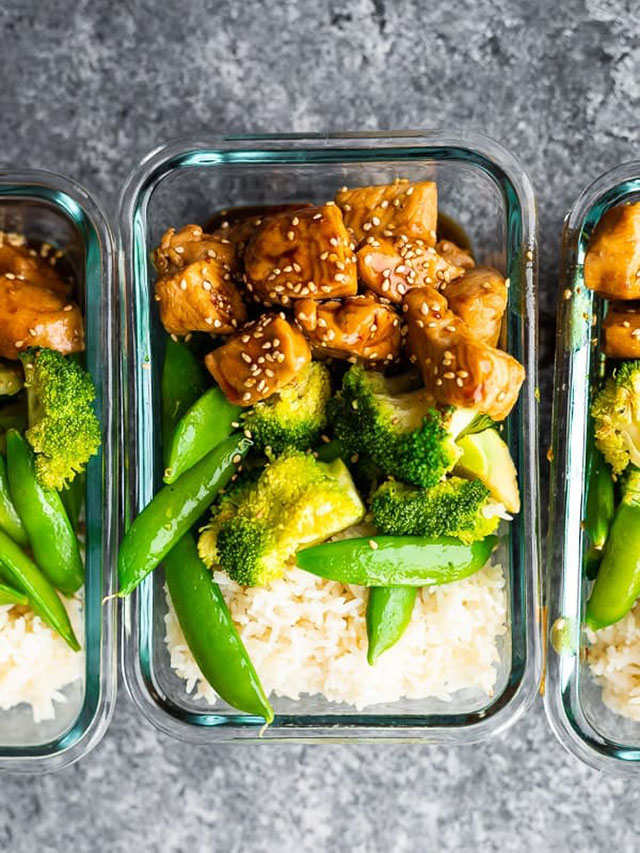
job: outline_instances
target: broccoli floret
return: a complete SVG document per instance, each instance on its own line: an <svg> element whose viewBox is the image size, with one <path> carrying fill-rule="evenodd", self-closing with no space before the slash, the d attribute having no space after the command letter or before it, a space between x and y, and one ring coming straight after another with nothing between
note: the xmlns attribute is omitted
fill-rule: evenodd
<svg viewBox="0 0 640 853"><path fill-rule="evenodd" d="M616 475L621 474L630 463L640 467L640 360L626 362L616 369L596 396L591 411L594 423L594 432L597 446Z"/></svg>
<svg viewBox="0 0 640 853"><path fill-rule="evenodd" d="M363 519L365 509L346 467L340 459L327 463L318 462L311 454L289 451L266 465L257 481L231 491L213 508L211 522L202 530L198 545L200 557L208 567L219 566L236 582L244 586L263 586L282 575L300 547L318 543Z"/></svg>
<svg viewBox="0 0 640 853"><path fill-rule="evenodd" d="M438 409L424 388L418 387L413 374L388 379L380 373L355 365L344 375L342 389L328 404L329 418L336 436L350 453L363 453L386 474L410 483L426 487L435 485L455 464L461 453L455 442L457 435L472 422L477 413L471 409Z"/></svg>
<svg viewBox="0 0 640 853"><path fill-rule="evenodd" d="M258 402L244 414L243 419L245 428L251 431L255 446L259 449L270 447L276 455L289 448L305 450L317 442L326 425L326 406L331 394L331 385L329 372L326 366L318 362L310 362L296 379L265 400Z"/></svg>
<svg viewBox="0 0 640 853"><path fill-rule="evenodd" d="M100 426L91 405L96 393L90 375L75 361L54 350L42 348L30 348L20 355L25 374L25 384L28 396L28 428L25 435L36 455L35 461L36 475L43 486L53 489L60 489L73 479L99 447L101 442Z"/></svg>
<svg viewBox="0 0 640 853"><path fill-rule="evenodd" d="M428 489L413 487L392 479L384 483L371 498L371 510L375 527L383 533L391 535L413 535L431 537L446 535L456 537L468 544L481 539L497 530L504 508L492 499L488 488L478 480L468 480L457 477L451 477Z"/></svg>

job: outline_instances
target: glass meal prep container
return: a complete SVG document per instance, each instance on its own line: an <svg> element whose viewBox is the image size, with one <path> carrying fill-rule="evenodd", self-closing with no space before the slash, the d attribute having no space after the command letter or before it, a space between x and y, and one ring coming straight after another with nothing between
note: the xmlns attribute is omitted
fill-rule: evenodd
<svg viewBox="0 0 640 853"><path fill-rule="evenodd" d="M231 137L179 141L151 152L131 174L123 193L120 215L122 266L122 366L127 398L126 437L128 520L141 511L161 484L163 468L160 441L160 380L165 336L152 298L156 275L149 256L168 226L206 222L215 211L236 206L302 201L326 201L342 186L388 183L397 177L437 181L441 210L453 218L468 232L479 262L498 267L511 281L505 325L506 348L526 366L527 378L516 406L506 425L506 437L519 472L523 506L497 552L507 577L509 631L500 641L500 661L493 698L470 691L448 703L436 699L404 700L362 711L315 696L303 696L297 701L272 696L276 719L263 733L261 718L251 717L222 704L213 707L185 692L185 682L173 672L164 639L166 607L161 566L124 602L122 648L125 682L135 703L154 725L179 738L200 742L245 739L313 741L321 738L337 741L379 739L454 743L477 741L505 728L526 710L537 690L541 666L539 608L537 423L536 382L536 212L531 184L514 157L485 136L455 136L438 131L413 134L358 134Z"/></svg>
<svg viewBox="0 0 640 853"><path fill-rule="evenodd" d="M83 647L85 651L83 678L62 689L66 702L55 702L55 718L35 723L30 706L22 704L0 713L0 770L33 773L55 770L74 762L97 744L106 731L114 705L116 690L116 609L112 601L102 601L114 591L114 553L118 500L115 433L117 397L116 367L113 359L115 286L113 238L101 209L87 192L73 181L48 172L31 170L19 172L0 171L0 230L22 233L35 244L45 242L62 251L73 272L78 291L73 294L85 312L86 362L96 388L95 410L102 428L102 448L88 463L86 483L86 567Z"/></svg>
<svg viewBox="0 0 640 853"><path fill-rule="evenodd" d="M601 689L591 674L586 658L587 641L583 623L590 585L582 569L587 543L583 528L586 494L586 450L591 390L602 376L604 359L599 346L601 324L606 311L606 300L584 287L583 266L590 236L601 217L609 208L622 203L640 200L640 160L619 166L599 177L579 196L565 219L558 305L551 459L551 495L549 529L547 585L549 641L545 685L545 705L548 718L558 738L569 751L593 767L620 773L640 773L640 723L614 713L603 703Z"/></svg>

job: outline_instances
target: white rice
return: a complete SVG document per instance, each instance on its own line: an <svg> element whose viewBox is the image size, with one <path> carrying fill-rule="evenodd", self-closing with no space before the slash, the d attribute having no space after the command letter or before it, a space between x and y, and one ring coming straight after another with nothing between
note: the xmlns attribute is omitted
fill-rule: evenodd
<svg viewBox="0 0 640 853"><path fill-rule="evenodd" d="M402 698L421 699L433 697L450 702L456 690L477 688L491 697L497 676L498 638L507 631L507 612L504 575L500 565L488 565L478 573L457 583L419 590L410 626L397 644L381 655L373 668L366 661L367 640L365 619L367 588L338 584L295 568L266 588L241 588L220 571L215 574L236 625L267 693L297 700L302 694L323 695L329 701L350 703L359 709L379 703L390 703ZM166 637L172 668L186 682L186 691L215 705L218 697L203 677L188 648L167 593Z"/></svg>
<svg viewBox="0 0 640 853"><path fill-rule="evenodd" d="M60 637L29 609L21 606L0 605L0 710L6 711L22 703L30 704L35 722L55 718L55 702L66 702L66 697L61 691L67 685L82 677L84 668L84 653L72 651L65 641ZM84 628L82 595L70 599L62 598L78 640L83 645Z"/></svg>
<svg viewBox="0 0 640 853"><path fill-rule="evenodd" d="M587 648L587 657L591 671L597 683L601 686L603 703L613 712L636 721L640 721L640 601L625 617L613 625L595 632L588 631L588 637L592 644Z"/></svg>

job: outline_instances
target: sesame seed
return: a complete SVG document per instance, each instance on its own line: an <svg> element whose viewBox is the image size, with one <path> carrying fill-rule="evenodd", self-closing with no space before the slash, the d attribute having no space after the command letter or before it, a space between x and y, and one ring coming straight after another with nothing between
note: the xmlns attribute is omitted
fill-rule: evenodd
<svg viewBox="0 0 640 853"><path fill-rule="evenodd" d="M425 303L424 302L421 306L421 310L420 308L422 314L426 315L429 313L429 309L427 304Z"/></svg>
<svg viewBox="0 0 640 853"><path fill-rule="evenodd" d="M252 360L250 354L249 356L246 352L242 352L241 355L242 359L247 363L251 363Z"/></svg>
<svg viewBox="0 0 640 853"><path fill-rule="evenodd" d="M63 309L65 312L69 312L73 310L74 308L73 304L66 304Z"/></svg>
<svg viewBox="0 0 640 853"><path fill-rule="evenodd" d="M15 275L13 273L7 272L5 275L6 278L10 280L14 280L15 279Z"/></svg>
<svg viewBox="0 0 640 853"><path fill-rule="evenodd" d="M625 328L630 328L630 322L625 320L624 322L623 320L622 326Z"/></svg>
<svg viewBox="0 0 640 853"><path fill-rule="evenodd" d="M379 546L377 542L375 540L371 539L370 539L368 545L369 543L370 548L374 550L377 550Z"/></svg>
<svg viewBox="0 0 640 853"><path fill-rule="evenodd" d="M291 230L287 232L287 238L289 241L293 241L295 238L295 232Z"/></svg>
<svg viewBox="0 0 640 853"><path fill-rule="evenodd" d="M292 220L291 223L293 226L297 226L299 223L299 217L295 216Z"/></svg>
<svg viewBox="0 0 640 853"><path fill-rule="evenodd" d="M20 348L24 346L24 341L22 340L16 340L14 344L15 348Z"/></svg>
<svg viewBox="0 0 640 853"><path fill-rule="evenodd" d="M183 246L177 246L173 248L175 248L175 252L179 254L183 254L185 250Z"/></svg>
<svg viewBox="0 0 640 853"><path fill-rule="evenodd" d="M317 213L313 217L312 216L313 220L318 220L322 218L322 214L321 213Z"/></svg>
<svg viewBox="0 0 640 853"><path fill-rule="evenodd" d="M438 378L437 378L435 382L436 385L438 386L442 386L443 382L442 379Z"/></svg>
<svg viewBox="0 0 640 853"><path fill-rule="evenodd" d="M204 322L208 325L212 325L213 323L213 318L209 317L205 317L204 320Z"/></svg>
<svg viewBox="0 0 640 853"><path fill-rule="evenodd" d="M180 290L181 288L184 292L187 288L187 284L186 279L183 278L180 282Z"/></svg>

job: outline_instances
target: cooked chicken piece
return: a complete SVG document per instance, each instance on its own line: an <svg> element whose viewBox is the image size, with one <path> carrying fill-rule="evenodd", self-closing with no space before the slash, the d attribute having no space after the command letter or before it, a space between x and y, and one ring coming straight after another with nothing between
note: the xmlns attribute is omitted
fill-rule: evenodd
<svg viewBox="0 0 640 853"><path fill-rule="evenodd" d="M361 187L350 189L344 188L336 194L336 202L343 212L345 224L354 241L358 244L368 238L389 237L393 238L403 236L410 240L423 240L426 246L433 247L436 242L437 214L437 187L435 182L424 182L410 183L405 180L399 180L392 184Z"/></svg>
<svg viewBox="0 0 640 853"><path fill-rule="evenodd" d="M261 302L288 305L293 300L303 298L322 299L354 295L357 291L357 279L355 259L339 208L332 202L320 207L310 207L268 217L253 235L244 255L247 287Z"/></svg>
<svg viewBox="0 0 640 853"><path fill-rule="evenodd" d="M606 356L613 358L640 358L640 306L623 303L611 303L602 327L602 349Z"/></svg>
<svg viewBox="0 0 640 853"><path fill-rule="evenodd" d="M399 239L394 241L382 238L363 245L357 252L358 272L361 279L368 288L393 302L401 303L405 295L411 288L429 285L439 287L463 275L465 269L451 264L438 254L434 248L426 246L423 240L412 241Z"/></svg>
<svg viewBox="0 0 640 853"><path fill-rule="evenodd" d="M505 280L496 269L480 267L468 271L460 278L442 288L450 309L464 321L472 333L481 341L496 347L499 339L503 315L507 306L508 292Z"/></svg>
<svg viewBox="0 0 640 853"><path fill-rule="evenodd" d="M526 373L521 364L510 355L478 340L463 321L449 310L446 300L436 289L426 287L413 289L405 298L403 307L408 327L406 346L411 360L421 370L426 388L439 403L477 409L498 421L506 418L516 401Z"/></svg>
<svg viewBox="0 0 640 853"><path fill-rule="evenodd" d="M224 334L232 333L246 320L247 312L240 293L232 281L224 279L227 274L218 260L211 259L207 261L197 261L176 272L162 276L156 283L155 298L159 304L161 321L169 334L183 335L196 331Z"/></svg>
<svg viewBox="0 0 640 853"><path fill-rule="evenodd" d="M0 277L0 357L16 359L21 351L31 346L40 346L50 348L65 354L83 351L84 347L84 331L82 315L78 306L68 300L66 296L44 287L4 275Z"/></svg>
<svg viewBox="0 0 640 853"><path fill-rule="evenodd" d="M153 254L153 261L160 275L176 272L197 261L217 261L223 272L229 275L227 281L231 279L237 267L237 259L235 247L229 242L218 237L204 232L201 226L195 225L186 225L176 232L175 228L169 228L162 237L160 244Z"/></svg>
<svg viewBox="0 0 640 853"><path fill-rule="evenodd" d="M332 300L325 302L307 299L297 301L295 307L296 320L311 342L313 351L320 355L332 356L353 361L362 360L370 363L391 362L398 358L401 344L400 319L396 311L372 295L358 295L341 300Z"/></svg>
<svg viewBox="0 0 640 853"><path fill-rule="evenodd" d="M241 258L251 236L267 217L277 214L312 206L308 203L292 204L268 205L259 205L235 208L218 212L205 224L205 231L222 240L230 242L235 248L239 259Z"/></svg>
<svg viewBox="0 0 640 853"><path fill-rule="evenodd" d="M50 260L56 261L56 255L48 253L46 243L41 250L45 254L40 254L34 249L25 246L15 246L3 243L0 247L0 275L6 275L10 281L12 276L21 281L27 281L35 285L48 289L66 296L72 288L61 277Z"/></svg>
<svg viewBox="0 0 640 853"><path fill-rule="evenodd" d="M188 225L177 232L170 228L163 237L154 259L160 274L155 290L155 299L159 304L161 320L167 332L180 335L198 331L226 334L231 333L246 320L246 309L239 291L232 280L235 267L235 250L233 246L203 232L199 226Z"/></svg>
<svg viewBox="0 0 640 853"><path fill-rule="evenodd" d="M436 245L436 251L446 260L452 265L466 269L471 269L475 267L475 261L470 251L460 247L453 242L447 239L442 239Z"/></svg>
<svg viewBox="0 0 640 853"><path fill-rule="evenodd" d="M232 404L248 406L268 397L293 380L311 358L310 347L301 332L280 315L269 313L248 324L224 344L206 355L205 364Z"/></svg>
<svg viewBox="0 0 640 853"><path fill-rule="evenodd" d="M602 216L590 238L583 271L585 284L592 290L609 299L627 300L640 298L640 201L632 204L624 204L611 208Z"/></svg>

